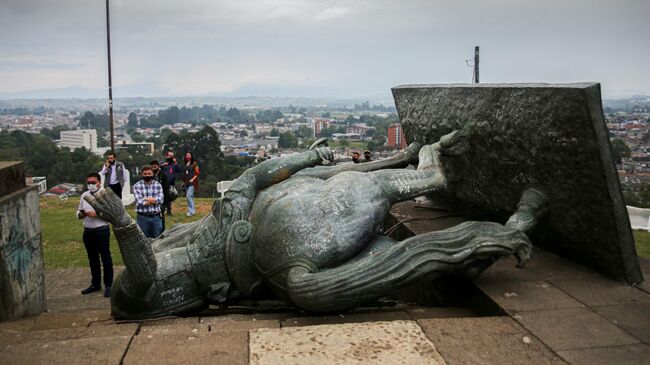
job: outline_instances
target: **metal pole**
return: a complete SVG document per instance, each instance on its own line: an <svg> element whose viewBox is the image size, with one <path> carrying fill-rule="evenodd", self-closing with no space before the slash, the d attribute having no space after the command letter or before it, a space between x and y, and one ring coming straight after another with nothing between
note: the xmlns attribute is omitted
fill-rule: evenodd
<svg viewBox="0 0 650 365"><path fill-rule="evenodd" d="M111 60L111 54L110 31L110 19L109 4L109 0L106 0L106 14L107 36L107 45L108 67L109 105L109 114L110 136L110 147L112 152L115 152L114 145L114 134L113 111L112 83Z"/></svg>
<svg viewBox="0 0 650 365"><path fill-rule="evenodd" d="M474 61L474 83L478 84L479 82L479 46L475 46Z"/></svg>

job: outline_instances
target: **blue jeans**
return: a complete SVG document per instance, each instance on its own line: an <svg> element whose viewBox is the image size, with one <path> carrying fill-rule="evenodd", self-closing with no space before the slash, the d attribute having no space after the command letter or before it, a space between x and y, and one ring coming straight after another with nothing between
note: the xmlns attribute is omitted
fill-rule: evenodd
<svg viewBox="0 0 650 365"><path fill-rule="evenodd" d="M188 214L190 215L194 215L195 213L195 206L193 198L194 198L194 187L193 185L189 185L186 190L186 194L188 209Z"/></svg>
<svg viewBox="0 0 650 365"><path fill-rule="evenodd" d="M162 221L160 215L152 216L148 216L137 214L137 223L140 228L143 232L146 237L153 238L157 238L162 232Z"/></svg>

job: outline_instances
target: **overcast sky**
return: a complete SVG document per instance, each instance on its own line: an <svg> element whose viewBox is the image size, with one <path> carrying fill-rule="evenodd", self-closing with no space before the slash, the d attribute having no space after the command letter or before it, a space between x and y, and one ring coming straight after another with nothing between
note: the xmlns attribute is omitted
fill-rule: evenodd
<svg viewBox="0 0 650 365"><path fill-rule="evenodd" d="M481 47L481 82L563 82L596 81L602 83L604 95L611 97L640 93L650 94L650 46L650 0L367 0L345 1L304 0L111 0L112 49L114 96L270 95L275 96L364 97L388 95L392 86L408 83L471 82L471 69L464 61L472 57L475 44ZM105 89L107 84L105 0L0 0L0 93L13 93L31 90L65 88Z"/></svg>

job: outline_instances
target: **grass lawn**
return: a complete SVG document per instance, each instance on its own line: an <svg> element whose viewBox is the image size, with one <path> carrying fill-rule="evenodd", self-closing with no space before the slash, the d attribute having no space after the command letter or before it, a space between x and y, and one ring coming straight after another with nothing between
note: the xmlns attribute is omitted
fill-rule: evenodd
<svg viewBox="0 0 650 365"><path fill-rule="evenodd" d="M644 230L634 230L633 232L637 250L637 254L643 257L650 258L650 233Z"/></svg>
<svg viewBox="0 0 650 365"><path fill-rule="evenodd" d="M41 197L40 202L40 208L45 268L84 267L88 265L86 253L82 240L83 223L75 217L79 202L79 197L73 197L64 202L57 198ZM187 207L185 198L179 198L173 204L173 216L166 218L166 224L168 228L177 223L185 223L199 220L210 212L213 200L208 198L195 198L196 209L197 213L192 217L186 217ZM122 265L122 260L117 243L111 230L111 248L114 265ZM131 216L135 218L134 206L132 205L126 209Z"/></svg>

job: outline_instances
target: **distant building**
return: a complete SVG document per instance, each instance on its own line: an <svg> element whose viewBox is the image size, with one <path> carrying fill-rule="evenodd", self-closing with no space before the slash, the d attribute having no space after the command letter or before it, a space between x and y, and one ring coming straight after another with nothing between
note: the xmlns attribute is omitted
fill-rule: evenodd
<svg viewBox="0 0 650 365"><path fill-rule="evenodd" d="M387 132L387 141L386 146L390 148L398 149L403 149L407 147L407 143L403 131L401 123L393 123L388 127Z"/></svg>
<svg viewBox="0 0 650 365"><path fill-rule="evenodd" d="M37 185L38 187L38 194L43 194L47 189L47 184L46 177L26 177L26 184L29 185Z"/></svg>
<svg viewBox="0 0 650 365"><path fill-rule="evenodd" d="M70 196L80 195L83 191L84 188L83 185L67 183L63 183L53 187L42 194L44 196L49 196L62 198L66 198Z"/></svg>
<svg viewBox="0 0 650 365"><path fill-rule="evenodd" d="M364 124L355 124L351 126L347 126L346 133L353 133L358 134L362 136L366 136L369 130L374 128L368 126Z"/></svg>
<svg viewBox="0 0 650 365"><path fill-rule="evenodd" d="M133 155L136 154L141 154L152 155L154 151L154 143L150 142L129 142L123 141L116 144L115 147L116 152L121 150L122 151L126 151Z"/></svg>
<svg viewBox="0 0 650 365"><path fill-rule="evenodd" d="M322 129L328 128L330 124L330 121L325 119L315 118L314 118L311 123L311 127L312 127L314 133L314 137L316 137L320 135Z"/></svg>
<svg viewBox="0 0 650 365"><path fill-rule="evenodd" d="M337 140L362 140L362 136L360 134L356 133L333 133L332 135L332 139Z"/></svg>
<svg viewBox="0 0 650 365"><path fill-rule="evenodd" d="M97 133L95 129L88 129L82 130L61 131L61 140L59 144L60 147L67 147L73 150L83 147L90 151L95 151L97 148Z"/></svg>

